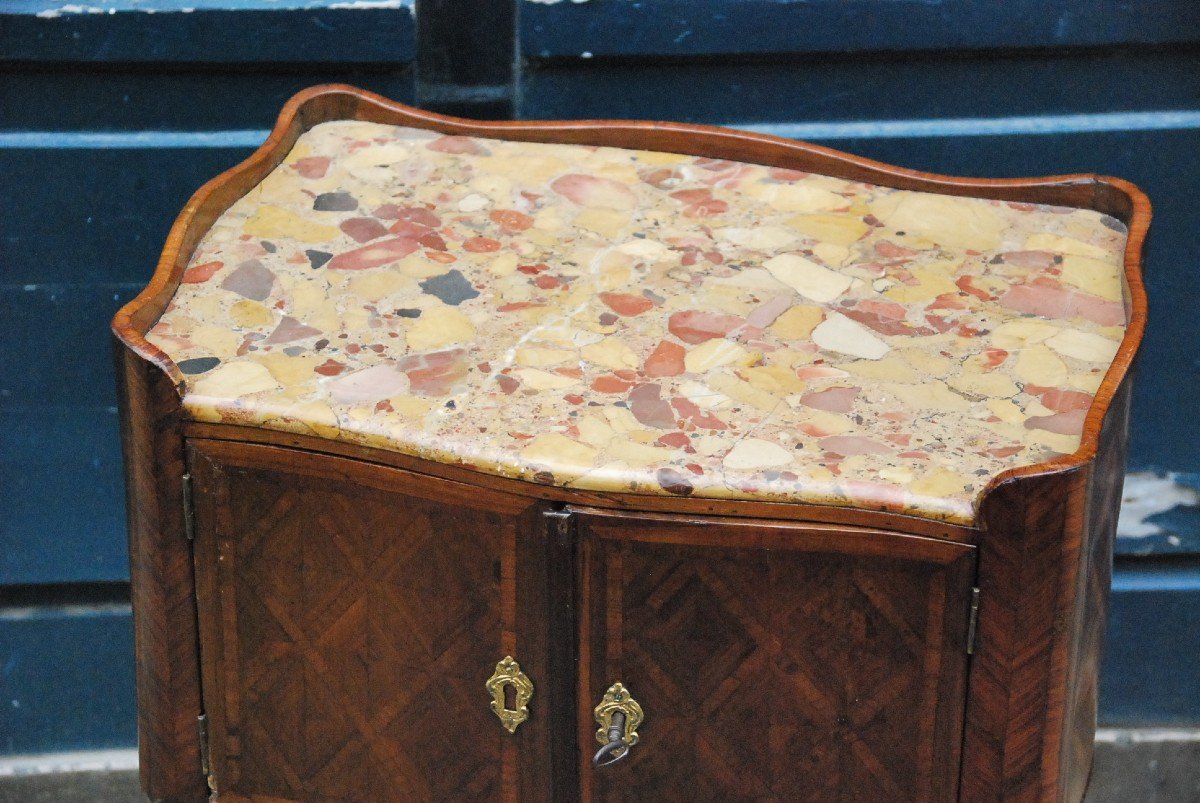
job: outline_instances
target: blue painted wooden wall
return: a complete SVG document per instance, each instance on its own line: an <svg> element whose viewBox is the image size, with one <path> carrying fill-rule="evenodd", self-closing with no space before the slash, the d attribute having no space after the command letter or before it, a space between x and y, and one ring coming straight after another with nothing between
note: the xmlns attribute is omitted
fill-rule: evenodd
<svg viewBox="0 0 1200 803"><path fill-rule="evenodd" d="M548 4L518 0L400 0L357 7L320 0L92 0L90 14L55 0L5 0L0 15L0 754L131 745L134 738L131 654L122 489L107 328L110 317L149 277L171 220L195 187L251 152L290 93L325 80L350 82L406 102L483 116L652 118L730 124L804 138L910 167L987 177L1096 170L1132 179L1148 191L1157 209L1147 268L1153 315L1135 401L1131 470L1169 476L1151 490L1179 501L1141 524L1152 535L1121 542L1102 691L1102 719L1111 725L1200 721L1200 663L1186 659L1200 644L1200 443L1194 423L1200 419L1200 304L1196 304L1200 227L1190 199L1200 183L1200 16L1193 0L1044 0L913 2L898 0L597 0Z"/></svg>

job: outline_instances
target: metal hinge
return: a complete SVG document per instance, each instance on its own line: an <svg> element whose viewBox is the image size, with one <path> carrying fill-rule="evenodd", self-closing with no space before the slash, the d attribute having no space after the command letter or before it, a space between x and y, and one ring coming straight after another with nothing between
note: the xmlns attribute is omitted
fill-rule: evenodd
<svg viewBox="0 0 1200 803"><path fill-rule="evenodd" d="M967 636L966 651L968 655L974 655L976 648L977 631L980 595L980 589L973 586L971 595Z"/></svg>
<svg viewBox="0 0 1200 803"><path fill-rule="evenodd" d="M189 472L182 475L183 507L183 511L185 534L188 540L191 541L195 539L195 518L193 502L192 485L192 478Z"/></svg>
<svg viewBox="0 0 1200 803"><path fill-rule="evenodd" d="M211 767L211 759L209 743L208 720L206 714L202 714L197 717L199 737L201 772L211 793L215 794L217 790L216 780Z"/></svg>

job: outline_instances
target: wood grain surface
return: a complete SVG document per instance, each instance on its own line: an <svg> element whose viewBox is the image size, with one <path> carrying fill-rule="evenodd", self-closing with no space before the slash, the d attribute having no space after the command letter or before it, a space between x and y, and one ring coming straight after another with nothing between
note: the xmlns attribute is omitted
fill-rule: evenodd
<svg viewBox="0 0 1200 803"><path fill-rule="evenodd" d="M1123 387L1104 427L1102 451L1094 463L1050 474L1019 477L997 487L985 500L979 583L982 593L979 626L979 648L970 672L963 771L963 799L973 801L1081 800L1090 770L1096 719L1096 688L1111 576L1112 546L1123 478L1129 395L1129 385Z"/></svg>
<svg viewBox="0 0 1200 803"><path fill-rule="evenodd" d="M969 603L975 551L972 547L899 534L794 524L614 515L593 511L580 515L580 684L579 719L583 800L943 801L956 799ZM591 710L611 683L621 681L646 711L640 741L622 763L595 770L588 759L597 746Z"/></svg>
<svg viewBox="0 0 1200 803"><path fill-rule="evenodd" d="M205 799L206 788L200 768L198 717L201 711L195 603L190 546L185 532L183 494L184 459L178 395L160 368L145 361L118 342L116 346L116 370L121 408L121 431L125 465L138 716L139 766L143 788L151 800L184 801Z"/></svg>
<svg viewBox="0 0 1200 803"><path fill-rule="evenodd" d="M193 441L188 452L197 488L196 562L205 704L212 742L212 770L221 800L380 800L537 799L526 792L546 787L544 721L550 712L535 688L546 678L541 645L528 645L524 633L545 623L523 614L535 604L518 598L518 587L534 585L519 557L518 541L531 532L528 501L475 491L339 458L310 458L300 465L276 448ZM535 683L530 720L509 735L491 709L485 683L503 656L512 654Z"/></svg>

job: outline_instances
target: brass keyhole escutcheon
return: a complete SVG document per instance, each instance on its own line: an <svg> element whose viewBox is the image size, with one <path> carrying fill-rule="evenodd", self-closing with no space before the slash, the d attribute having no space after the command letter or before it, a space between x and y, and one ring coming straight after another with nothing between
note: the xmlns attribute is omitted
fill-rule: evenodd
<svg viewBox="0 0 1200 803"><path fill-rule="evenodd" d="M500 720L503 727L510 733L514 733L521 723L529 719L529 711L527 705L533 695L534 687L529 678L521 671L518 663L510 656L505 656L496 666L494 674L486 681L485 686L492 698L490 707ZM506 691L510 686L513 691L515 708L507 708Z"/></svg>
<svg viewBox="0 0 1200 803"><path fill-rule="evenodd" d="M593 758L594 766L601 767L618 762L627 756L631 748L638 743L639 737L636 729L644 721L644 713L640 705L632 696L622 683L616 682L610 687L594 710L595 719L600 726L596 733L596 739L602 746Z"/></svg>

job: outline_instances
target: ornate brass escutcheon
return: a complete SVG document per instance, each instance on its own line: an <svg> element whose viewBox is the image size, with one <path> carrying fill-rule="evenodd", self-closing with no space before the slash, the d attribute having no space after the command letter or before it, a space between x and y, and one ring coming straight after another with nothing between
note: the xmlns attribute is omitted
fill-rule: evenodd
<svg viewBox="0 0 1200 803"><path fill-rule="evenodd" d="M528 702L533 695L534 687L528 676L521 672L519 665L511 656L507 656L496 665L495 673L486 681L485 686L493 698L490 707L500 720L504 728L510 733L514 733L520 724L529 718ZM506 705L506 687L512 685L515 695L515 709L509 709Z"/></svg>
<svg viewBox="0 0 1200 803"><path fill-rule="evenodd" d="M595 718L600 727L596 733L596 739L602 746L593 759L593 764L597 767L603 767L621 760L627 756L631 747L637 744L639 737L636 729L644 720L644 711L621 682L617 682L610 687L594 710Z"/></svg>

